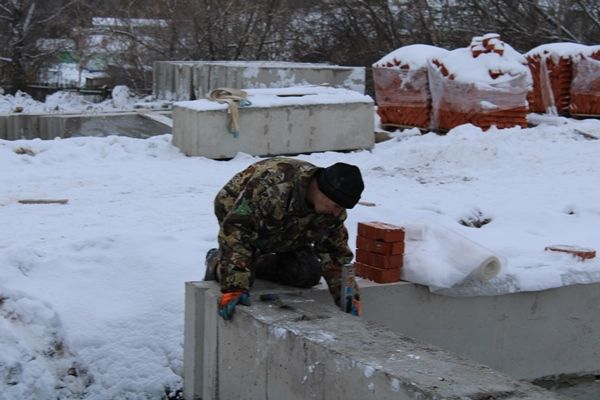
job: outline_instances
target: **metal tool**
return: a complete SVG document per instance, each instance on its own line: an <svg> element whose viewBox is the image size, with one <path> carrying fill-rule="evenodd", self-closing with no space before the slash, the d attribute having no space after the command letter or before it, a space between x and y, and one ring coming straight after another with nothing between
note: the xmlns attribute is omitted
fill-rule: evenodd
<svg viewBox="0 0 600 400"><path fill-rule="evenodd" d="M341 277L340 306L341 310L345 312L350 313L352 309L352 303L354 296L354 286L353 284L355 276L355 267L354 263L350 263L342 265Z"/></svg>

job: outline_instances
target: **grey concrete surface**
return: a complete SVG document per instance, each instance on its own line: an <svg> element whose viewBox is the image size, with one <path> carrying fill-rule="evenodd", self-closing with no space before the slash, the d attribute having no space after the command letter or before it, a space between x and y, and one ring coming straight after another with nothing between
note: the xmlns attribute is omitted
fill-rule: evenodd
<svg viewBox="0 0 600 400"><path fill-rule="evenodd" d="M365 149L372 148L374 144L373 103L350 103L299 105L272 107L247 107L239 109L239 133L236 137L230 131L230 117L226 109L210 110L199 110L184 103L176 103L173 108L173 144L181 149L186 155L222 159L232 158L239 152L258 156L294 154L323 151Z"/></svg>
<svg viewBox="0 0 600 400"><path fill-rule="evenodd" d="M596 374L600 373L600 284L575 285L535 292L527 292L496 296L464 297L451 297L432 294L426 287L410 283L379 285L360 279L364 318L384 325L396 333L412 337L423 342L432 344L482 363L518 379L530 380L562 374L581 375ZM324 302L327 297L326 293L313 292L309 295Z"/></svg>
<svg viewBox="0 0 600 400"><path fill-rule="evenodd" d="M184 370L184 393L186 399L394 399L398 400L433 399L461 400L506 399L554 400L564 398L530 384L514 380L490 368L432 346L418 343L411 339L397 334L380 325L343 313L329 301L326 305L305 296L306 292L288 288L255 288L252 292L252 307L238 306L232 321L223 321L215 310L220 291L216 282L188 282L186 286L186 304ZM259 294L266 293L279 293L282 303L259 302Z"/></svg>
<svg viewBox="0 0 600 400"><path fill-rule="evenodd" d="M167 133L171 133L171 128L157 121L142 117L136 112L118 112L116 113L79 114L18 114L0 115L0 139L10 140L39 138L44 139L64 138L80 136L96 136L119 135L144 138ZM153 113L166 116L170 115L170 112L157 112Z"/></svg>
<svg viewBox="0 0 600 400"><path fill-rule="evenodd" d="M173 100L191 100L193 97L193 76L195 66L199 66L205 63L201 61L196 62L190 61L155 61L153 67L153 97L160 99L172 101Z"/></svg>
<svg viewBox="0 0 600 400"><path fill-rule="evenodd" d="M587 376L567 376L551 377L551 379L541 380L537 380L532 383L537 385L553 392L558 393L572 400L596 400L600 399L600 376L594 375L589 375Z"/></svg>
<svg viewBox="0 0 600 400"><path fill-rule="evenodd" d="M154 63L153 76L153 96L159 99L179 101L204 98L212 90L220 87L237 88L270 88L296 86L313 84L317 85L326 84L336 87L341 87L364 93L365 87L365 68L322 64L282 62L264 61L158 61Z"/></svg>

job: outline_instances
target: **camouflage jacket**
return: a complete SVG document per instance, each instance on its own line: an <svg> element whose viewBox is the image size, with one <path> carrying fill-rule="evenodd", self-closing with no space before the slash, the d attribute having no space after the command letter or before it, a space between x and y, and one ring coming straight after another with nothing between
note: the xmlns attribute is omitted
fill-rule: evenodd
<svg viewBox="0 0 600 400"><path fill-rule="evenodd" d="M215 200L215 213L219 221L220 229L218 238L221 256L219 260L219 269L222 291L249 289L252 264L253 258L258 254L288 252L312 244L322 263L323 275L336 302L339 300L341 265L352 261L353 254L348 245L348 234L344 224L347 215L345 211L338 217L327 214L318 214L306 201L310 181L319 168L307 162L288 158L272 158L255 163L233 177L218 193Z"/></svg>

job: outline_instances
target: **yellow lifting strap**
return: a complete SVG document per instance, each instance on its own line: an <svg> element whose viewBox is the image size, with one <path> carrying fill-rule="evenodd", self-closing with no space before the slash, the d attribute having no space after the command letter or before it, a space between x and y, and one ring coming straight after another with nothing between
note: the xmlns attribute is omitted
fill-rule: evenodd
<svg viewBox="0 0 600 400"><path fill-rule="evenodd" d="M229 131L237 138L239 135L239 114L238 107L245 107L251 105L251 102L247 100L247 93L243 90L231 88L218 88L209 92L207 96L208 100L219 102L219 103L228 105L228 113L231 117Z"/></svg>

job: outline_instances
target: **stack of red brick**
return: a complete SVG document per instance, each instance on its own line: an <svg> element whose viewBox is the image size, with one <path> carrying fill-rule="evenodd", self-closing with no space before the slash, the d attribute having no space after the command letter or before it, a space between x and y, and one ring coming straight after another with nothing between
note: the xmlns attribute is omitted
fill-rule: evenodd
<svg viewBox="0 0 600 400"><path fill-rule="evenodd" d="M399 281L403 262L405 243L404 244L405 233L402 227L381 222L360 222L358 228L356 258L356 275L379 283L389 283Z"/></svg>
<svg viewBox="0 0 600 400"><path fill-rule="evenodd" d="M428 78L427 63L427 55L438 55L448 52L444 49L426 45L410 45L398 49L387 55L373 65L373 79L377 104L377 112L380 117L382 126L415 127L426 129L430 128L431 100Z"/></svg>
<svg viewBox="0 0 600 400"><path fill-rule="evenodd" d="M572 59L570 55L553 51L552 48L547 46L541 46L528 52L526 56L531 73L533 82L532 90L528 94L528 100L530 112L542 113L551 112L555 109L555 112L561 115L565 115L569 112L570 94L570 88L573 77L572 72Z"/></svg>
<svg viewBox="0 0 600 400"><path fill-rule="evenodd" d="M468 49L455 49L446 57L432 59L430 63L430 86L432 94L433 127L444 132L462 124L470 123L485 130L494 125L499 128L507 128L516 126L527 127L526 115L528 111L526 99L529 86L529 74L523 57L503 42L497 34L488 34L481 37L474 37ZM478 65L483 66L496 65L486 71L486 78L482 75L471 80L467 77L457 78L460 68L472 68ZM463 55L468 53L472 57L467 57L460 63L455 62ZM496 89L497 81L503 81ZM506 66L511 69L503 70ZM453 65L448 65L451 60Z"/></svg>
<svg viewBox="0 0 600 400"><path fill-rule="evenodd" d="M377 111L380 117L382 126L396 126L400 127L407 126L423 128L429 128L431 104L427 82L427 69L420 69L409 76L408 69L373 68L373 77L377 102L378 106Z"/></svg>
<svg viewBox="0 0 600 400"><path fill-rule="evenodd" d="M600 115L600 46L589 46L572 43L551 43L539 46L526 53L533 80L533 87L528 96L529 107L531 112L544 113L555 113L561 115Z"/></svg>
<svg viewBox="0 0 600 400"><path fill-rule="evenodd" d="M573 79L570 90L569 112L573 115L581 115L600 116L600 49L588 55L580 55L573 60Z"/></svg>

